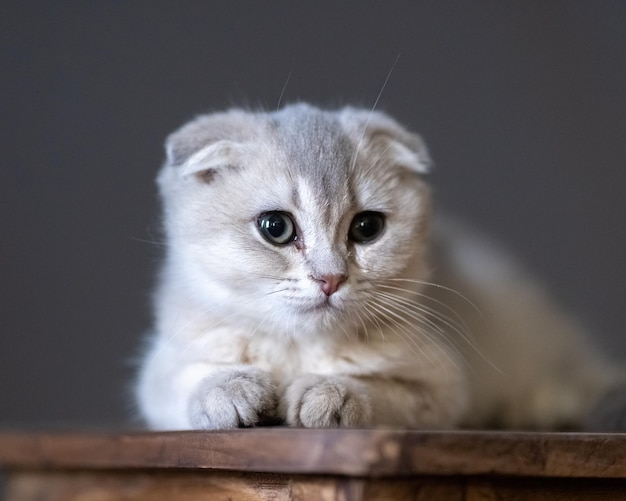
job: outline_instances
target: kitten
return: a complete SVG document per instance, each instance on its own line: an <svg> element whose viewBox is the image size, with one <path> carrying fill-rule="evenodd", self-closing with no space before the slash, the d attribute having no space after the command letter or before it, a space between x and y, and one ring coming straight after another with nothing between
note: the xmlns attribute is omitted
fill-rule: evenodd
<svg viewBox="0 0 626 501"><path fill-rule="evenodd" d="M431 163L423 141L383 113L351 108L325 111L300 103L269 114L236 110L199 117L172 134L166 142L167 159L157 179L163 201L167 251L155 300L155 329L141 368L136 393L139 409L152 429L226 429L275 422L301 427L374 427L440 428L498 426L513 428L550 428L583 425L591 409L622 380L622 373L612 368L587 345L574 322L556 309L542 291L503 254L470 232L438 218L432 225L430 192L423 178Z"/></svg>

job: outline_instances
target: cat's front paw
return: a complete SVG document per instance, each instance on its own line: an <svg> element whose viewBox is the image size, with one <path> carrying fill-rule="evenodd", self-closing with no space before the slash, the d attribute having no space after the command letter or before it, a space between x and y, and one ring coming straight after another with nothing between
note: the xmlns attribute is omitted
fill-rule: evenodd
<svg viewBox="0 0 626 501"><path fill-rule="evenodd" d="M371 422L371 406L365 390L359 383L348 378L339 378L314 375L305 375L300 377L287 387L280 404L280 412L290 426L314 428L345 427L353 427L368 426Z"/></svg>
<svg viewBox="0 0 626 501"><path fill-rule="evenodd" d="M269 373L255 368L227 369L213 373L204 379L192 396L188 407L190 422L193 428L200 429L230 429L254 425L265 417L273 414L276 406L275 388Z"/></svg>

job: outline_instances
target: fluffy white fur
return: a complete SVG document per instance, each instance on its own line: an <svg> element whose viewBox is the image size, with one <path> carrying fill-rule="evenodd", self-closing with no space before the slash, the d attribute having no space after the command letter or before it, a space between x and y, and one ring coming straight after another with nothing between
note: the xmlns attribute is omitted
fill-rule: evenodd
<svg viewBox="0 0 626 501"><path fill-rule="evenodd" d="M350 108L326 112L301 103L273 113L255 113L237 110L199 117L167 138L167 160L158 178L163 203L167 251L155 300L155 328L141 367L136 394L141 414L152 429L226 429L278 420L292 426L449 428L461 426L553 427L582 425L587 413L621 377L585 344L575 323L557 310L543 292L494 247L448 222L431 223L429 191L423 179L430 162L422 141L382 113ZM264 239L258 227L259 216L272 210L290 214L297 227L297 240L278 246ZM385 215L381 236L363 244L348 238L352 218L367 210ZM337 289L328 295L321 287L329 277L338 277Z"/></svg>

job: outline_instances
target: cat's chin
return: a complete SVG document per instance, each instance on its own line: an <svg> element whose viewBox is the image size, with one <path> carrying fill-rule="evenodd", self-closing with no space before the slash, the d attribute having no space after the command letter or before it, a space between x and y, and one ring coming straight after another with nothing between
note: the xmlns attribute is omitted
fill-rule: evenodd
<svg viewBox="0 0 626 501"><path fill-rule="evenodd" d="M322 315L338 311L337 307L327 300L323 300L319 301L312 301L308 304L300 305L297 308L300 314L320 314Z"/></svg>
<svg viewBox="0 0 626 501"><path fill-rule="evenodd" d="M296 307L297 315L300 320L300 324L303 331L310 330L317 333L321 330L326 330L337 327L337 325L345 323L346 319L345 304L333 301L325 300L316 301L312 301L308 304L301 304Z"/></svg>
<svg viewBox="0 0 626 501"><path fill-rule="evenodd" d="M292 306L300 315L335 316L340 316L345 309L345 298L336 296L327 296L312 298L302 302L298 302Z"/></svg>

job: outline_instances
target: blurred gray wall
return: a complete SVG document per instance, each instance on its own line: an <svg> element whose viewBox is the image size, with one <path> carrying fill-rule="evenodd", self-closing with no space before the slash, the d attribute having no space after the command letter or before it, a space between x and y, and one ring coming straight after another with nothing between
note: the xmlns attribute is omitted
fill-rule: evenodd
<svg viewBox="0 0 626 501"><path fill-rule="evenodd" d="M127 387L142 334L150 325L149 301L153 272L159 257L157 209L153 179L162 158L162 141L166 134L197 113L234 105L276 107L286 82L282 103L303 99L328 106L350 103L371 107L396 57L401 54L378 105L425 136L437 165L432 180L440 204L498 238L522 257L531 269L542 276L561 301L585 319L604 349L625 360L626 251L626 1L344 1L233 1L35 2L11 0L0 3L0 223L1 227L0 426L113 425L124 423L131 412Z"/></svg>

